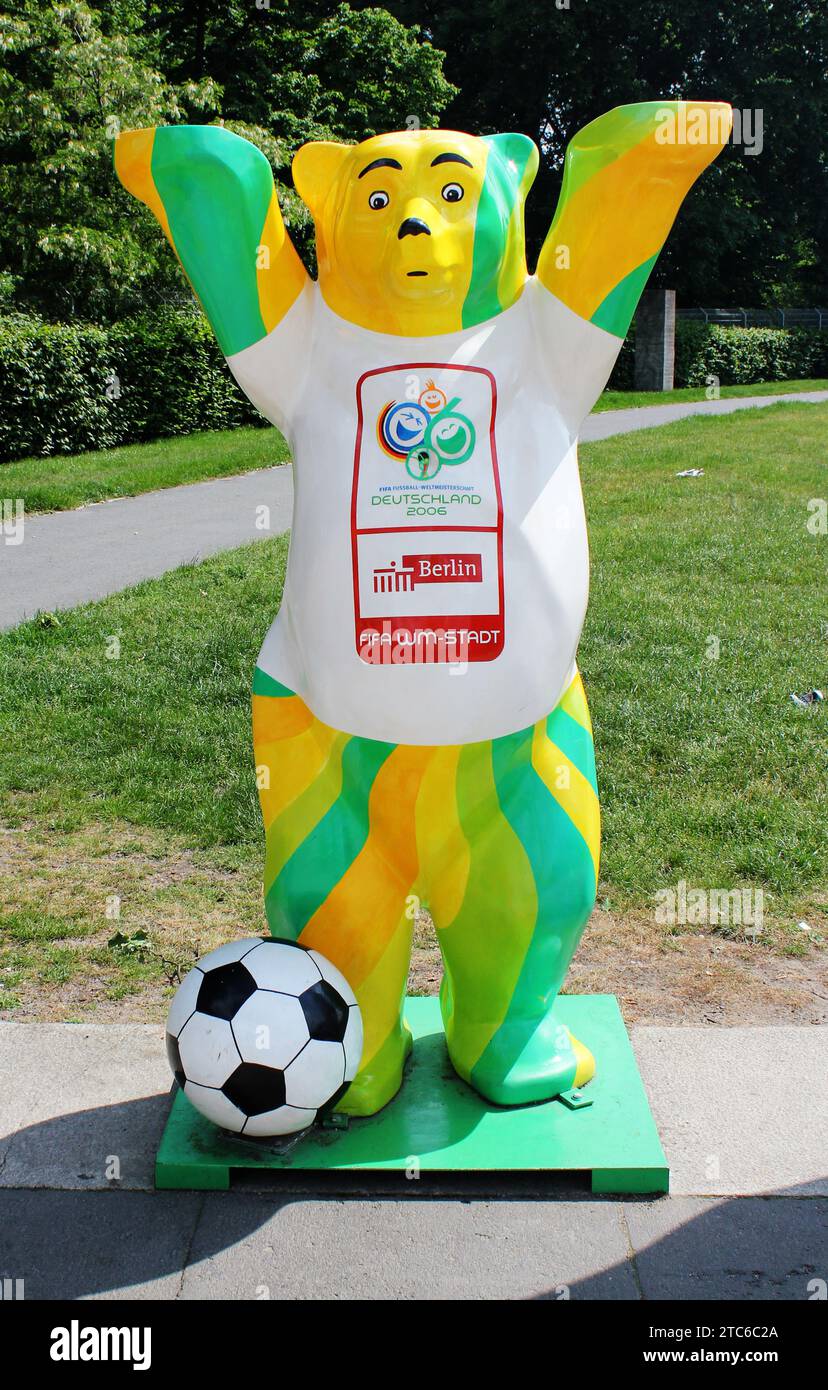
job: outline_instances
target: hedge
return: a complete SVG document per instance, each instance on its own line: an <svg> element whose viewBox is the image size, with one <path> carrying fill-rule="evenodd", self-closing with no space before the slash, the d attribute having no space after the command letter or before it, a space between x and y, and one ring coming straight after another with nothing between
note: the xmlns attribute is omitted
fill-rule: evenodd
<svg viewBox="0 0 828 1390"><path fill-rule="evenodd" d="M221 429L265 422L236 386L205 320L196 310L161 308L108 328L85 324L47 324L34 317L17 314L0 317L0 462L28 456L76 453L205 429Z"/></svg>
<svg viewBox="0 0 828 1390"><path fill-rule="evenodd" d="M31 455L69 454L196 431L266 423L235 385L205 319L197 310L164 307L107 328L84 324L48 324L25 314L0 315L0 463ZM675 385L704 386L708 375L716 375L722 385L828 376L828 333L778 329L722 327L681 320L677 324ZM610 385L616 389L632 389L634 378L634 325L619 357Z"/></svg>
<svg viewBox="0 0 828 1390"><path fill-rule="evenodd" d="M799 329L746 328L714 325L679 319L676 326L675 387L705 386L709 375L718 377L720 385L737 385L828 376L828 333ZM633 323L609 383L613 389L625 390L634 388L634 357L635 327Z"/></svg>

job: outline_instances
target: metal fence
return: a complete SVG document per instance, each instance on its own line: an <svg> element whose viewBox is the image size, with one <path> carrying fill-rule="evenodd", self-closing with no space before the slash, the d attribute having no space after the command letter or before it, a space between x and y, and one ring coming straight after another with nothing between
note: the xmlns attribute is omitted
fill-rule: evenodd
<svg viewBox="0 0 828 1390"><path fill-rule="evenodd" d="M721 325L752 327L777 327L790 328L799 327L819 330L828 329L828 308L787 308L760 309L740 308L730 309L708 308L688 308L677 310L677 318Z"/></svg>

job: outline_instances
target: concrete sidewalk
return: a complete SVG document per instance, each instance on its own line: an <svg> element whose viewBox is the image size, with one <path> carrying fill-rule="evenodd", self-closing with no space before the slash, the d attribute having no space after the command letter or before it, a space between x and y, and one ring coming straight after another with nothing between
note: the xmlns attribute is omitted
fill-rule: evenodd
<svg viewBox="0 0 828 1390"><path fill-rule="evenodd" d="M182 565L249 542L280 534L290 527L292 511L292 467L282 466L233 477L179 487L26 519L22 545L0 544L0 629L11 627L42 610L55 611L100 598ZM776 396L750 397L611 411L589 417L580 438L589 441L655 427L697 414L716 415L780 402L828 400L828 391ZM257 529L257 507L270 507L269 530Z"/></svg>
<svg viewBox="0 0 828 1390"><path fill-rule="evenodd" d="M828 1201L822 1198L662 1199L658 1202L504 1197L498 1200L359 1198L345 1200L291 1194L95 1193L8 1190L0 1193L0 1275L23 1280L27 1299L394 1300L624 1300L807 1301L827 1275Z"/></svg>
<svg viewBox="0 0 828 1390"><path fill-rule="evenodd" d="M285 1174L277 1187L255 1176L230 1194L152 1193L153 1159L169 1105L169 1075L158 1026L0 1024L0 1074L14 1081L0 1090L0 1276L26 1279L26 1297L257 1298L365 1298L808 1299L810 1280L828 1277L828 1105L828 1028L818 1027L704 1029L634 1027L631 1036L673 1174L673 1197L656 1199L594 1199L574 1181L536 1176L406 1180L403 1174L352 1175L333 1190L328 1175ZM110 1178L116 1158L121 1178Z"/></svg>

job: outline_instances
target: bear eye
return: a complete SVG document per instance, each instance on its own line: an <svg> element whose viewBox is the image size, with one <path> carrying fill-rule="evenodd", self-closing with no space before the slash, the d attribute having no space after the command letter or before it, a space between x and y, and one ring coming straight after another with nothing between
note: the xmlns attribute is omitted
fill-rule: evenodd
<svg viewBox="0 0 828 1390"><path fill-rule="evenodd" d="M449 183L442 188L442 196L444 200L450 203L459 202L464 197L464 191L461 185L457 183Z"/></svg>
<svg viewBox="0 0 828 1390"><path fill-rule="evenodd" d="M373 210L379 210L384 208L389 204L390 200L388 193L382 190L378 190L370 194L368 201L369 207Z"/></svg>

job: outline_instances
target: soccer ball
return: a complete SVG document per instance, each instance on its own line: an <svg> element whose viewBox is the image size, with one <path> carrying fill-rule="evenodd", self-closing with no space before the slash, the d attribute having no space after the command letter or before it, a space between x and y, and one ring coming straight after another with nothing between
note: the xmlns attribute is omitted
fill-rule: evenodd
<svg viewBox="0 0 828 1390"><path fill-rule="evenodd" d="M206 1117L224 1129L251 1139L293 1134L312 1124L320 1110L336 1101L357 1073L363 1048L363 1025L355 995L341 973L322 954L290 941L256 937L223 945L200 959L181 984L170 1007L167 1022L167 1053L174 1075L191 1103Z"/></svg>

